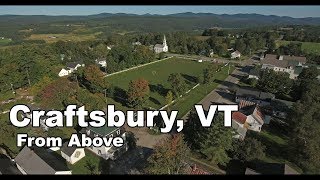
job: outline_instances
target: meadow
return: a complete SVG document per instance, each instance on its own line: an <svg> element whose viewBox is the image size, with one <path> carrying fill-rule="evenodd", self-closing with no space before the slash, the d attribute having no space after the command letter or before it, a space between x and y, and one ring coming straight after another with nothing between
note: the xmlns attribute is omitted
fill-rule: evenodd
<svg viewBox="0 0 320 180"><path fill-rule="evenodd" d="M277 46L284 45L286 45L290 43L291 42L298 43L302 43L302 51L307 52L305 53L310 53L319 54L320 56L320 43L311 42L307 42L291 41L277 41Z"/></svg>
<svg viewBox="0 0 320 180"><path fill-rule="evenodd" d="M167 93L171 88L167 80L171 73L181 73L183 77L187 84L188 88L186 89L190 89L197 84L196 78L202 75L203 71L211 62L204 62L200 63L196 61L189 60L178 58L172 58L161 62L156 63L141 67L137 69L132 70L106 77L108 81L112 84L117 87L117 91L120 97L117 99L109 99L108 102L116 105L117 109L126 109L122 103L121 105L121 93L123 96L128 89L129 82L139 78L143 78L149 81L150 92L150 96L146 103L146 107L153 109L158 109L166 105L165 97ZM187 94L182 97L172 105L172 109L179 110L179 117L181 117L190 110L193 105L197 103L218 85L218 83L212 82L211 84L205 85L201 85L196 88L192 90ZM220 80L224 80L227 76L227 68L225 68L221 71L215 73L215 79ZM214 64L217 66L219 64Z"/></svg>

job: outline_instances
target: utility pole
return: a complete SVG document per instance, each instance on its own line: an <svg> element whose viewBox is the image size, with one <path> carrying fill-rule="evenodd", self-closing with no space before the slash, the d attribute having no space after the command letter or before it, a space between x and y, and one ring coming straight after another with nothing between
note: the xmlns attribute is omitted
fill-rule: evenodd
<svg viewBox="0 0 320 180"><path fill-rule="evenodd" d="M31 87L30 77L29 76L28 69L26 69L27 76L29 85Z"/></svg>
<svg viewBox="0 0 320 180"><path fill-rule="evenodd" d="M76 79L77 85L78 89L79 87L79 82L76 74L74 73Z"/></svg>
<svg viewBox="0 0 320 180"><path fill-rule="evenodd" d="M107 89L104 89L104 93L106 104L107 106Z"/></svg>

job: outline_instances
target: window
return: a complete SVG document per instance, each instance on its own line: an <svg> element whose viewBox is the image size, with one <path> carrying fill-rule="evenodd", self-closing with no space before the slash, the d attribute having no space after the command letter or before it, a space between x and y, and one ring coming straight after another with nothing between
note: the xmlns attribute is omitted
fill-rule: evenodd
<svg viewBox="0 0 320 180"><path fill-rule="evenodd" d="M79 158L81 154L81 152L80 151L76 151L75 156L75 158Z"/></svg>
<svg viewBox="0 0 320 180"><path fill-rule="evenodd" d="M120 135L120 130L121 129L117 130L117 135Z"/></svg>

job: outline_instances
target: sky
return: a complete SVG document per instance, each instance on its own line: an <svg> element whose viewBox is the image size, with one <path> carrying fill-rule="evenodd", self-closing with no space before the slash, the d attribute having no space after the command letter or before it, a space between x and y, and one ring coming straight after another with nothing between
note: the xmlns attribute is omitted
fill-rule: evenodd
<svg viewBox="0 0 320 180"><path fill-rule="evenodd" d="M184 5L178 6L123 6L91 6L85 5L87 6L0 6L0 15L6 14L27 15L87 15L103 13L121 13L144 14L148 13L153 14L168 14L184 12L189 12L200 13L198 12L221 14L253 13L268 15L288 16L293 17L301 18L302 17L320 17L320 6L253 6L188 6Z"/></svg>

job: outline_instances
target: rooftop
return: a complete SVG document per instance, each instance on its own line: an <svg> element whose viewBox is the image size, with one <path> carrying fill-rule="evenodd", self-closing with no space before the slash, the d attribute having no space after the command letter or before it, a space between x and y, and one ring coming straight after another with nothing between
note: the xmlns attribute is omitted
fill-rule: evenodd
<svg viewBox="0 0 320 180"><path fill-rule="evenodd" d="M44 148L35 147L30 147L25 146L15 158L15 162L24 169L27 173L28 174L54 174L58 171L70 171L68 167L67 166L66 162L59 159L53 155Z"/></svg>
<svg viewBox="0 0 320 180"><path fill-rule="evenodd" d="M94 132L102 136L106 136L106 135L110 134L120 128L114 127L108 127L106 124L105 126L99 127L94 127L90 126L87 128Z"/></svg>
<svg viewBox="0 0 320 180"><path fill-rule="evenodd" d="M240 124L244 124L246 122L247 116L244 114L240 112L233 112L232 115L232 120L234 120L240 123Z"/></svg>

